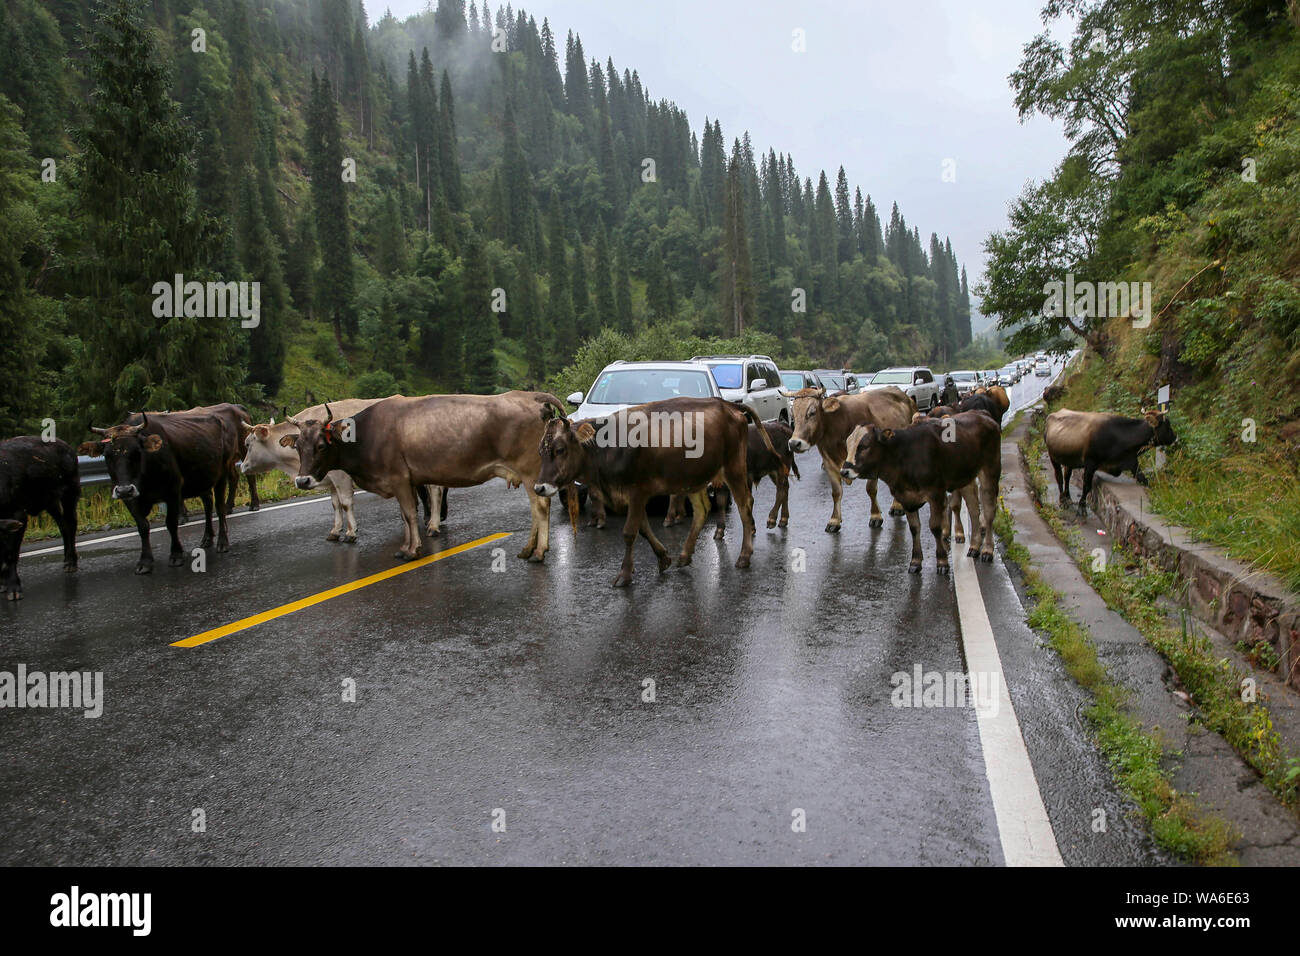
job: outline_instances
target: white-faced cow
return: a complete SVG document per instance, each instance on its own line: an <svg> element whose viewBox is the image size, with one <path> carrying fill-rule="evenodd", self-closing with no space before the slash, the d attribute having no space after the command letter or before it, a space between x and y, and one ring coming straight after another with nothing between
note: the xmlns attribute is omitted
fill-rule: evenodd
<svg viewBox="0 0 1300 956"><path fill-rule="evenodd" d="M841 526L842 469L847 455L847 439L856 427L869 425L895 429L906 427L917 410L914 401L900 389L890 386L850 395L827 396L824 389L806 388L796 392L782 392L792 400L794 432L788 444L793 453L801 453L815 446L821 454L823 467L831 484L833 503L832 515L824 530L837 533ZM869 525L874 528L883 526L883 520L877 499L877 479L871 478L866 484L871 506ZM903 512L896 502L890 509L891 515L900 516Z"/></svg>
<svg viewBox="0 0 1300 956"><path fill-rule="evenodd" d="M1099 470L1118 477L1123 471L1130 471L1141 485L1148 484L1138 462L1139 454L1148 447L1170 445L1177 441L1166 413L1156 409L1144 409L1139 419L1113 414L1084 412L1062 409L1048 415L1044 435L1045 442L1058 486L1060 504L1070 504L1070 481L1074 469L1084 469L1083 489L1078 504L1078 514L1086 515L1086 499L1091 491L1095 472Z"/></svg>
<svg viewBox="0 0 1300 956"><path fill-rule="evenodd" d="M707 487L719 475L729 490L742 520L744 540L735 567L748 568L753 550L754 526L747 468L748 424L757 421L750 409L715 398L678 398L625 408L603 419L569 422L558 402L542 412L549 419L538 448L541 464L535 490L548 498L578 480L609 504L627 509L623 533L626 549L622 566L612 585L619 588L630 583L633 570L633 546L638 533L646 539L656 554L661 574L672 563L663 545L653 534L646 512L646 503L656 495L684 494L692 500L693 521L678 560L679 566L690 565L696 541L709 511ZM765 429L758 430L770 453L776 454ZM725 509L720 509L718 538L725 527Z"/></svg>
<svg viewBox="0 0 1300 956"><path fill-rule="evenodd" d="M56 439L48 441L36 436L20 436L0 442L0 584L7 600L18 601L22 596L18 567L21 545L29 519L43 511L49 513L60 530L64 554L64 571L76 572L78 560L75 543L80 482L76 453L67 443Z"/></svg>
<svg viewBox="0 0 1300 956"><path fill-rule="evenodd" d="M178 531L182 502L187 497L201 498L205 514L205 533L199 547L210 548L214 535L212 520L214 501L218 519L217 551L228 551L226 491L235 463L229 425L222 416L189 413L142 415L141 424L90 429L103 436L102 440L83 443L79 449L80 454L105 457L115 499L122 500L134 518L141 541L141 554L135 570L138 575L151 573L153 565L148 516L155 503L166 504L166 525L171 539L170 566L181 566L187 556L181 545Z"/></svg>
<svg viewBox="0 0 1300 956"><path fill-rule="evenodd" d="M973 523L978 515L979 531L973 532L968 554L992 562L993 550L992 520L997 499L1001 468L1000 428L985 412L966 412L941 420L924 421L899 430L860 425L849 438L849 456L844 466L845 476L883 479L898 503L906 510L913 547L908 571L919 572L922 565L918 510L924 503L930 505L930 528L935 539L937 570L942 574L950 571L944 540L950 492L963 496Z"/></svg>
<svg viewBox="0 0 1300 956"><path fill-rule="evenodd" d="M550 501L534 492L540 461L536 452L544 430L540 410L543 403L559 403L554 396L540 392L513 391L498 395L441 395L387 398L359 411L345 424L326 403L324 419L289 419L300 431L294 443L299 455L298 488L316 487L332 471L345 471L359 487L385 498L397 498L405 527L403 544L394 557L414 559L422 548L416 504L418 486L471 487L500 476L512 487L522 484L528 495L532 519L529 539L518 557L541 563L549 549Z"/></svg>
<svg viewBox="0 0 1300 956"><path fill-rule="evenodd" d="M293 445L300 429L287 419L277 423L240 425L244 436L244 457L239 463L239 471L249 477L279 470L295 480L299 474L299 453ZM354 483L345 471L335 470L327 474L319 484L329 490L333 512L333 524L326 540L355 543L357 535L357 524L353 507ZM441 486L421 486L416 490L425 509L427 534L437 537L447 513L446 497ZM330 403L330 411L341 421L382 400L377 399L346 399ZM323 420L327 415L323 404L306 408L294 416L292 420Z"/></svg>

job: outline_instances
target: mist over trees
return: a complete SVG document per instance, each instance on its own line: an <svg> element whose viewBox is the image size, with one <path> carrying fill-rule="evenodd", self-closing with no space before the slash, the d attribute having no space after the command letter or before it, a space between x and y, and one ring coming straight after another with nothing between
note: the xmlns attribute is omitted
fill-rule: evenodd
<svg viewBox="0 0 1300 956"><path fill-rule="evenodd" d="M402 22L387 14L370 24L359 0L0 0L0 280L0 335L8 344L0 420L5 433L34 428L40 419L115 421L126 410L232 399L295 403L324 389L478 390L543 384L605 328L630 336L659 326L680 340L764 332L796 356L862 368L904 361L945 364L971 342L969 285L947 238L921 232L838 170L801 171L790 154L754 148L749 136L706 117L697 134L679 106L651 94L635 70L587 52L578 33L505 5L445 0ZM152 287L179 274L192 281L260 282L261 322L249 330L230 318L154 315Z"/></svg>

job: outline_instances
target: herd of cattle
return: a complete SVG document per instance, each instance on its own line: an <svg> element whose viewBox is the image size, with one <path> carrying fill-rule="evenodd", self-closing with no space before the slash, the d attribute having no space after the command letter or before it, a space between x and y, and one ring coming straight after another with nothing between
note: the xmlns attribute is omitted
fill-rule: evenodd
<svg viewBox="0 0 1300 956"><path fill-rule="evenodd" d="M831 485L832 509L826 532L840 531L843 485L864 478L870 500L870 527L884 525L876 491L881 480L892 494L891 516L906 515L912 540L910 572L922 569L919 509L928 503L938 573L949 572L947 540L965 543L960 506L967 505L973 534L967 556L993 560L992 523L1001 473L1001 421L1010 404L1004 390L996 386L922 415L904 392L892 387L847 396L810 388L791 393L793 426L758 422L748 408L718 399L676 398L621 410L608 419L571 421L562 402L549 393L517 391L496 395L442 395L342 401L314 406L277 423L255 424L243 405L221 404L174 412L135 412L75 450L63 441L24 436L0 442L0 577L8 601L22 597L17 560L29 517L48 512L62 534L65 571L77 568L78 454L105 458L114 498L123 502L136 522L141 548L136 574L152 571L149 516L155 504L165 504L172 567L186 561L178 530L186 498L200 498L206 519L201 548L229 549L226 523L241 475L248 482L251 510L259 509L256 476L280 469L302 489L327 487L335 510L329 541L356 541L353 495L356 487L399 502L405 536L396 557L412 560L423 548L418 506L424 503L427 535L437 535L446 516L446 489L476 486L496 477L525 490L531 510L530 536L518 557L541 562L549 549L550 501L560 494L576 532L580 499L586 497L592 524L603 528L608 510L624 513L625 555L614 586L631 583L635 538L646 538L663 572L672 561L651 527L645 506L655 496L671 496L665 526L683 518L687 500L694 514L677 563L689 566L699 533L712 509L710 490L734 503L744 528L737 568L748 567L754 549L753 490L767 476L778 486L767 527L787 527L789 474L799 477L794 455L816 448ZM1141 418L1063 410L1048 415L1045 438L1063 504L1068 502L1071 470L1083 469L1085 499L1096 471L1129 472L1145 484L1137 456L1146 446L1171 444L1175 439L1164 411L1144 411ZM617 418L651 415L691 417L700 431L693 450L670 443L609 443L600 436ZM716 538L723 537L729 505L718 500Z"/></svg>

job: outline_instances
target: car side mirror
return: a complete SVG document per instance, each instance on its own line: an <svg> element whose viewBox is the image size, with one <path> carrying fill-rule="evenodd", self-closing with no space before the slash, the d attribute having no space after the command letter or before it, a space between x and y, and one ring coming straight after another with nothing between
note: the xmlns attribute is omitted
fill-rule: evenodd
<svg viewBox="0 0 1300 956"><path fill-rule="evenodd" d="M762 378L752 380L748 390L752 392L767 388L768 387L767 380Z"/></svg>
<svg viewBox="0 0 1300 956"><path fill-rule="evenodd" d="M580 391L575 391L568 396L566 400L570 404L576 406L581 405L584 399L584 393Z"/></svg>

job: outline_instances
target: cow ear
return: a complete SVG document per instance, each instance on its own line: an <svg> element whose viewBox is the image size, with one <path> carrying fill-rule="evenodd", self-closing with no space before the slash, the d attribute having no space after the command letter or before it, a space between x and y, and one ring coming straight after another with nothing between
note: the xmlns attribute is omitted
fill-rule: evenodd
<svg viewBox="0 0 1300 956"><path fill-rule="evenodd" d="M838 398L832 397L823 400L822 405L823 412L835 412L840 406L840 402Z"/></svg>
<svg viewBox="0 0 1300 956"><path fill-rule="evenodd" d="M89 457L102 457L104 448L103 441L92 441L82 442L78 447L77 451L78 455Z"/></svg>
<svg viewBox="0 0 1300 956"><path fill-rule="evenodd" d="M0 532L8 533L20 531L23 527L22 520L6 519L0 519Z"/></svg>
<svg viewBox="0 0 1300 956"><path fill-rule="evenodd" d="M294 445L296 436L288 434L286 434L279 439L280 446L285 447L291 447Z"/></svg>
<svg viewBox="0 0 1300 956"><path fill-rule="evenodd" d="M595 429L590 422L583 422L578 425L576 429L574 429L574 433L580 442L587 442L593 439L596 433Z"/></svg>
<svg viewBox="0 0 1300 956"><path fill-rule="evenodd" d="M156 452L161 449L163 442L161 436L155 434L146 436L142 444L146 452Z"/></svg>

